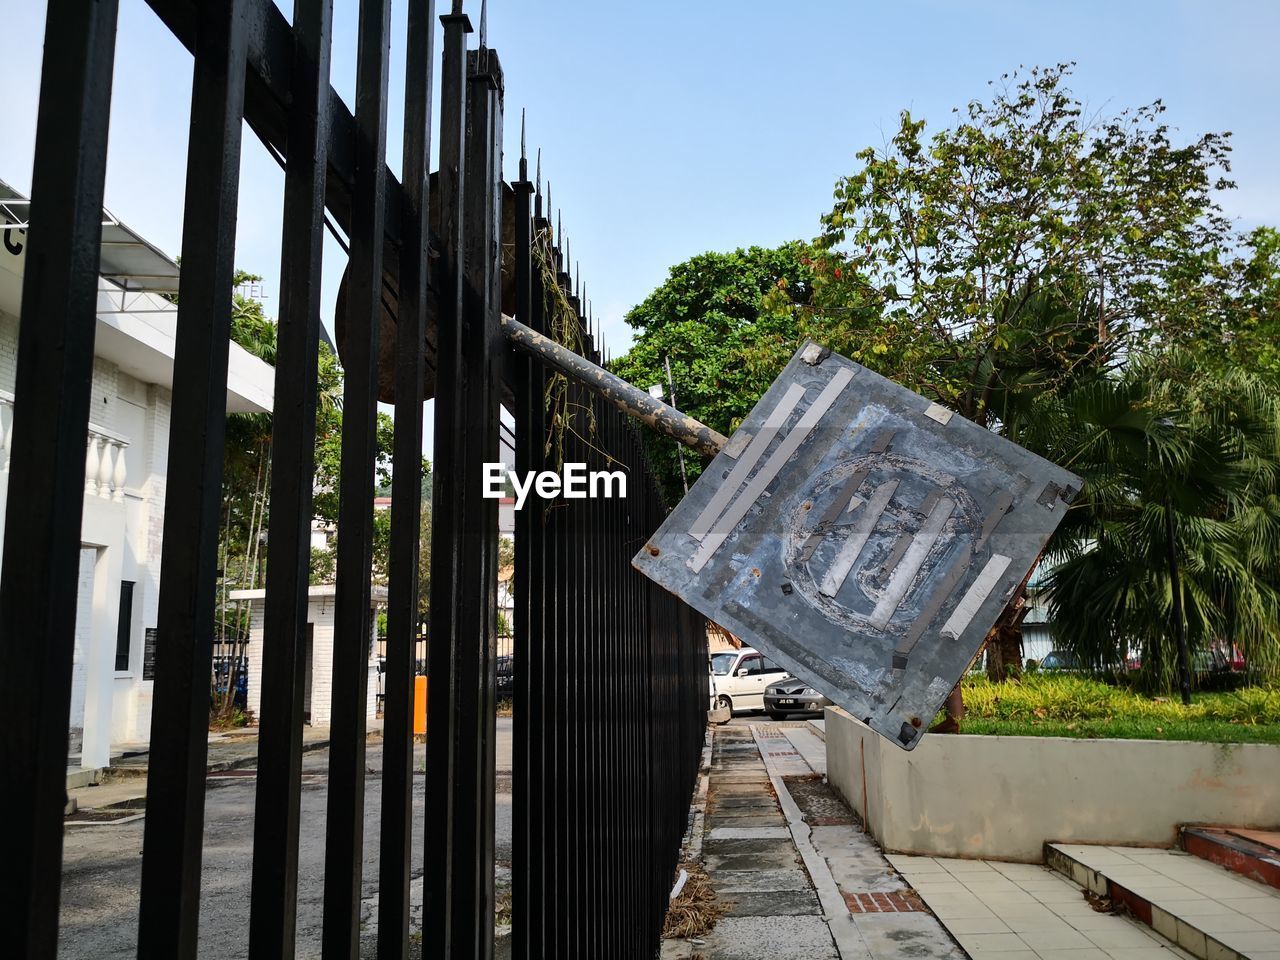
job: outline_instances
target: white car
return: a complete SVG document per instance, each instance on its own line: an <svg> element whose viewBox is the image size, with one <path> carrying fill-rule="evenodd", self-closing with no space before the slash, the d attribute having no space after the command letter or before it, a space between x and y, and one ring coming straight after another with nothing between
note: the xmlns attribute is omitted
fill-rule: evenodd
<svg viewBox="0 0 1280 960"><path fill-rule="evenodd" d="M711 660L716 696L716 706L723 709L738 710L764 710L764 690L769 684L789 677L786 670L770 661L752 647L725 651L712 655Z"/></svg>

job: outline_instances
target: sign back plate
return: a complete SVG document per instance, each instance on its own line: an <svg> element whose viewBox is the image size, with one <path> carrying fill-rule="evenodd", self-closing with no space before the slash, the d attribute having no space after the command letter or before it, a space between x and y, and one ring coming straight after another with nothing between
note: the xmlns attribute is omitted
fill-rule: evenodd
<svg viewBox="0 0 1280 960"><path fill-rule="evenodd" d="M862 366L810 343L801 348L697 482L632 562L637 569L758 649L897 745L912 750L976 653L1004 606L1040 555L1081 484L1076 476Z"/></svg>

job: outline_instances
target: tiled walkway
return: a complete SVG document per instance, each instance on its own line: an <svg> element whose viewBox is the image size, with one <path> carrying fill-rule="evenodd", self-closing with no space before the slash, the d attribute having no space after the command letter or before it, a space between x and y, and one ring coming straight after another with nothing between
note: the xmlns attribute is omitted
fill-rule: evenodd
<svg viewBox="0 0 1280 960"><path fill-rule="evenodd" d="M962 960L964 956L936 918L928 913L823 780L825 753L823 742L806 724L733 724L715 730L702 850L705 866L717 895L728 910L705 939L664 943L663 958L702 956L708 960L787 960L794 957L809 960Z"/></svg>
<svg viewBox="0 0 1280 960"><path fill-rule="evenodd" d="M663 958L694 957L718 960L856 960L1024 960L1280 960L1280 892L1177 850L1053 844L1050 866L882 854L825 782L825 751L820 732L805 724L733 723L715 730L705 816L699 819L706 870L726 913L705 940L664 943ZM1148 924L1111 909L1125 906Z"/></svg>
<svg viewBox="0 0 1280 960"><path fill-rule="evenodd" d="M1149 918L1152 928L1178 943L1195 956L1207 960L1280 960L1280 890L1246 879L1215 864L1176 850L1069 844L1051 845L1051 861L1081 885L1101 894L1117 894L1129 901L1134 912Z"/></svg>
<svg viewBox="0 0 1280 960"><path fill-rule="evenodd" d="M1184 960L1190 956L1143 925L1121 915L1095 911L1084 897L1081 888L1048 868L1036 865L891 855L889 859L974 960L1150 960Z"/></svg>

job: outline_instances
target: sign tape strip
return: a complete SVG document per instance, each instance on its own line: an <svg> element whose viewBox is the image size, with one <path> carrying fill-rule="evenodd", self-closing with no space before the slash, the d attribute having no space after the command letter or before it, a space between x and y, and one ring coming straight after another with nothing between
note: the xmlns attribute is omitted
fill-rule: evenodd
<svg viewBox="0 0 1280 960"><path fill-rule="evenodd" d="M899 483L896 478L880 485L866 506L859 508L863 513L855 520L853 529L837 554L823 579L820 590L823 595L830 597L836 596L857 559L881 515L886 508Z"/></svg>
<svg viewBox="0 0 1280 960"><path fill-rule="evenodd" d="M688 567L695 572L700 571L796 451L835 402L853 376L853 371L845 366L837 369L831 380L801 417L799 421L723 515L715 524L716 529L708 534L688 562Z"/></svg>
<svg viewBox="0 0 1280 960"><path fill-rule="evenodd" d="M953 639L958 638L964 631L992 591L1011 562L1011 558L1003 555L993 554L941 629L941 633Z"/></svg>
<svg viewBox="0 0 1280 960"><path fill-rule="evenodd" d="M782 427L804 394L805 389L801 384L793 383L767 418L763 428L754 436L724 482L715 493L691 526L689 533L695 539L701 541L715 521L721 514L772 440L778 429Z"/></svg>
<svg viewBox="0 0 1280 960"><path fill-rule="evenodd" d="M881 630L886 626L905 595L912 581L920 569L954 509L955 503L948 499L939 499L936 503L919 531L912 540L902 561L895 570L883 596L874 608L871 619L871 625Z"/></svg>

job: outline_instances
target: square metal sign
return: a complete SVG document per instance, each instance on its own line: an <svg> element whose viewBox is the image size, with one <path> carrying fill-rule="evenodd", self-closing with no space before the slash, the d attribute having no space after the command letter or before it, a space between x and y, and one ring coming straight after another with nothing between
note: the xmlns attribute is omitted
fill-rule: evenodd
<svg viewBox="0 0 1280 960"><path fill-rule="evenodd" d="M1080 486L1079 478L967 419L841 356L810 342L801 348L686 496L632 561L639 570L900 746L912 750L977 651L1008 600L1031 569Z"/></svg>

